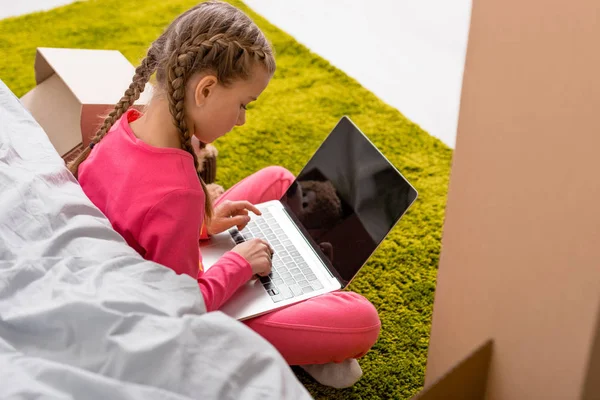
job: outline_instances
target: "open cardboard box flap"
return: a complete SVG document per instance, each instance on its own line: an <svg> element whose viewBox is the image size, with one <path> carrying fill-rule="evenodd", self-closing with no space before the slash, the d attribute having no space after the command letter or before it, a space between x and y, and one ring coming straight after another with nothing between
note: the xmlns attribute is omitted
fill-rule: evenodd
<svg viewBox="0 0 600 400"><path fill-rule="evenodd" d="M600 196L600 156L600 125L597 112L600 108L600 32L598 0L549 2L542 0L474 0L463 82L457 138L449 186L424 389L421 399L550 400L600 400L600 214L598 203ZM485 353L475 350L488 339L494 343L485 375Z"/></svg>
<svg viewBox="0 0 600 400"><path fill-rule="evenodd" d="M63 156L82 143L86 146L105 116L121 98L131 82L135 69L119 51L55 48L38 48L35 61L35 76L37 86L21 98L23 104L47 133L58 153ZM152 87L148 82L146 88L133 107L140 109L148 103L151 97Z"/></svg>

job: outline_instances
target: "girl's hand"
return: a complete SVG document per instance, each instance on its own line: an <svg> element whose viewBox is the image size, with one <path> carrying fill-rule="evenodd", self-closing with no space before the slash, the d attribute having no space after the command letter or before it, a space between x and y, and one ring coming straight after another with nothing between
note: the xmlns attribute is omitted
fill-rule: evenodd
<svg viewBox="0 0 600 400"><path fill-rule="evenodd" d="M256 238L236 245L232 250L246 259L251 266L254 275L265 276L271 274L273 250L267 242L261 239Z"/></svg>
<svg viewBox="0 0 600 400"><path fill-rule="evenodd" d="M253 205L247 201L232 201L226 200L215 208L214 213L207 230L210 235L221 233L235 226L240 230L244 229L250 220L248 213L250 211L257 215L263 214Z"/></svg>

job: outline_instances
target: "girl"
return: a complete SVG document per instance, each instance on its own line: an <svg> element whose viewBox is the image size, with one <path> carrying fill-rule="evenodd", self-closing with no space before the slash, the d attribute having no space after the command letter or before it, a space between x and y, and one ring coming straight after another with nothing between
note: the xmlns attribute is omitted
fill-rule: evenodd
<svg viewBox="0 0 600 400"><path fill-rule="evenodd" d="M254 273L262 276L270 274L272 250L266 242L256 239L238 245L204 274L198 244L201 234L216 234L237 225L241 229L249 222L248 211L260 214L253 204L280 198L295 178L281 167L269 167L241 181L217 199L213 208L204 183L198 177L198 159L192 144L192 136L203 147L245 122L247 104L257 99L272 78L275 68L273 52L262 32L246 15L229 4L211 1L198 5L179 16L150 47L124 95L92 139L89 147L69 166L88 196L132 247L145 258L197 279L208 311L218 310ZM290 365L300 365L320 383L338 388L351 386L360 378L362 371L356 360L369 350L379 336L380 322L375 308L362 296L349 292L334 292L246 321L247 325L274 345ZM157 89L144 115L130 108L155 72Z"/></svg>

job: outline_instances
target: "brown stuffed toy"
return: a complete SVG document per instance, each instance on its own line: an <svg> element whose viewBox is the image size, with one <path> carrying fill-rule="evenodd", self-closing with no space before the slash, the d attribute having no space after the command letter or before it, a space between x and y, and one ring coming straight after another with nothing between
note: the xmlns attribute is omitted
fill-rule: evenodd
<svg viewBox="0 0 600 400"><path fill-rule="evenodd" d="M218 152L216 148L211 144L201 146L198 140L194 137L192 137L192 145L198 158L199 165L198 174L203 180L206 183L209 197L213 202L224 193L223 187L213 182L216 180L216 163Z"/></svg>
<svg viewBox="0 0 600 400"><path fill-rule="evenodd" d="M301 201L296 201L296 205L301 207L297 213L298 217L304 226L318 243L322 251L333 263L334 259L332 243L320 241L320 237L329 231L342 219L343 215L342 203L334 187L329 181L309 180L300 181L295 194Z"/></svg>
<svg viewBox="0 0 600 400"><path fill-rule="evenodd" d="M302 196L302 208L299 217L304 226L308 229L329 229L341 219L342 215L342 205L334 187L329 181L324 181L308 180L306 181L300 181L301 192Z"/></svg>

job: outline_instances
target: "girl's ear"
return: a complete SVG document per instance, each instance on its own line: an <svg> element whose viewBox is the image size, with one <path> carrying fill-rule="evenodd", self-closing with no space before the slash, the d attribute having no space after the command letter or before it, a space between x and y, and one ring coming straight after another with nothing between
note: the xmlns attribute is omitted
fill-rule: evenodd
<svg viewBox="0 0 600 400"><path fill-rule="evenodd" d="M200 106L204 104L209 97L213 92L218 82L216 76L212 75L208 75L201 78L196 85L194 92L194 100L196 106Z"/></svg>

